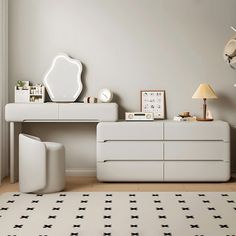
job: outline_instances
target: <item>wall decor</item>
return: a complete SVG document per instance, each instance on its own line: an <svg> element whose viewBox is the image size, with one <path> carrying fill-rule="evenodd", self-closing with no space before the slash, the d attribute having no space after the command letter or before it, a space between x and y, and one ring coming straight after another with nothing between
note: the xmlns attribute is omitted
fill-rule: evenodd
<svg viewBox="0 0 236 236"><path fill-rule="evenodd" d="M165 91L163 90L142 90L141 93L141 111L144 112L153 112L154 114L154 119L165 119Z"/></svg>
<svg viewBox="0 0 236 236"><path fill-rule="evenodd" d="M83 87L81 82L82 64L79 60L71 58L71 57L65 54L59 54L54 58L49 70L46 73L43 79L43 82L48 92L50 99L54 102L73 102L77 99L81 92Z"/></svg>

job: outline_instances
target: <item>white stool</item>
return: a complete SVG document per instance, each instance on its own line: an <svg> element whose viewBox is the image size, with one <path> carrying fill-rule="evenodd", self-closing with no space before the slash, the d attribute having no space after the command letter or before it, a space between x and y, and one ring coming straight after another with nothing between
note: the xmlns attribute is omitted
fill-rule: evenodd
<svg viewBox="0 0 236 236"><path fill-rule="evenodd" d="M21 192L26 193L34 192L35 193L48 193L60 191L64 189L65 185L65 150L63 145L59 143L49 142L42 142L39 138L29 135L24 134L20 134L19 137L19 187Z"/></svg>

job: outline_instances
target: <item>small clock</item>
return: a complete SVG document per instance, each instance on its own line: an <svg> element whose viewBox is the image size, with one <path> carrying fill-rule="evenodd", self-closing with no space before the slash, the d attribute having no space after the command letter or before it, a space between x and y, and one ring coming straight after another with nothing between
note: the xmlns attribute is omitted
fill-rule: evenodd
<svg viewBox="0 0 236 236"><path fill-rule="evenodd" d="M109 89L105 88L103 89L101 89L98 93L98 97L101 102L106 102L104 103L108 102L111 102L113 97L113 94Z"/></svg>

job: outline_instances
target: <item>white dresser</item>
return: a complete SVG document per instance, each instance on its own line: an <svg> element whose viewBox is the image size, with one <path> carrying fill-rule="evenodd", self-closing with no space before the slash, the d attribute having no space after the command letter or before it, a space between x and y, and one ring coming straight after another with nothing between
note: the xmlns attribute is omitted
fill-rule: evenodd
<svg viewBox="0 0 236 236"><path fill-rule="evenodd" d="M183 122L165 121L143 122L127 122L102 122L97 125L97 178L101 181L192 181L227 181L230 177L230 129L228 123L222 121L204 122Z"/></svg>

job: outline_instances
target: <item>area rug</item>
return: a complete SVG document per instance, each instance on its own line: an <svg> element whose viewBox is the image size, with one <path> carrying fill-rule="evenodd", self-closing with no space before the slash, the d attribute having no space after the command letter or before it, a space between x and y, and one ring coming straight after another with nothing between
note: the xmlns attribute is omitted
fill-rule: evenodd
<svg viewBox="0 0 236 236"><path fill-rule="evenodd" d="M14 193L6 193L0 196L0 236L110 236L236 236L236 192L89 192L85 193L75 192L62 192L55 194L46 194L42 195Z"/></svg>

